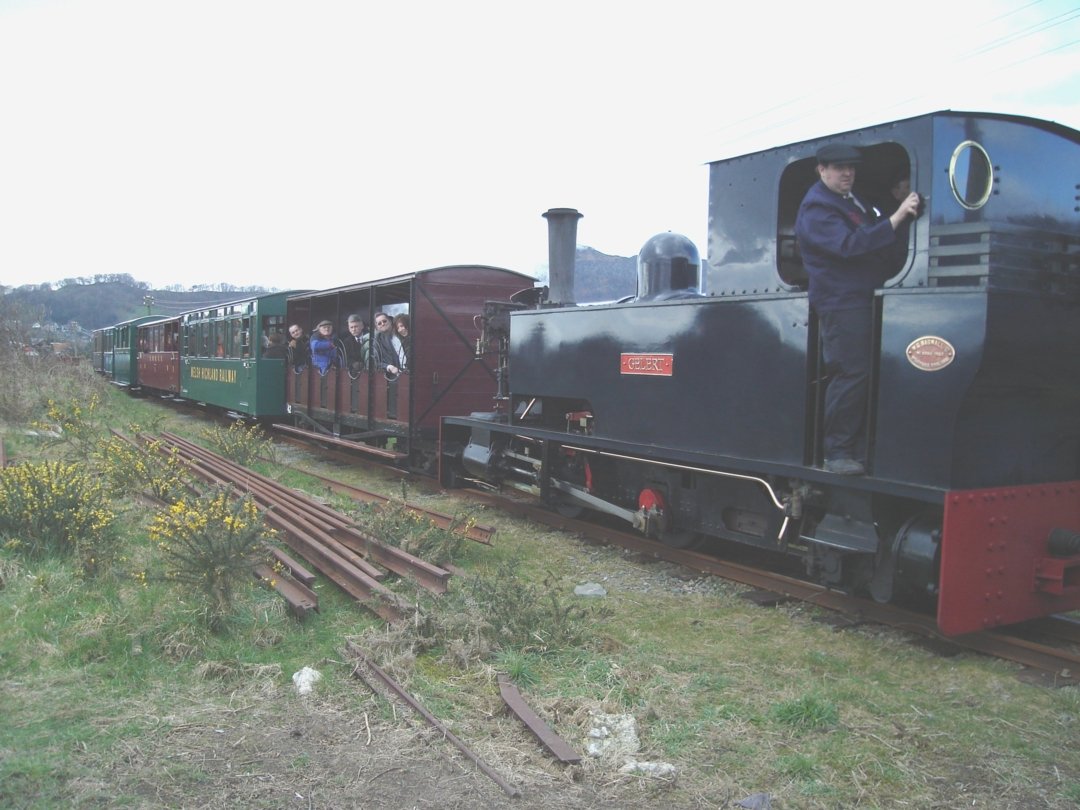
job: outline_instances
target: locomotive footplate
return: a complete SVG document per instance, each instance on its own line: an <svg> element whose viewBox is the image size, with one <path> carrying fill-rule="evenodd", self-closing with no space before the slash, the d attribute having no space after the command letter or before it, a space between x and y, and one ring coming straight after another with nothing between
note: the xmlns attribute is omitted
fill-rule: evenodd
<svg viewBox="0 0 1080 810"><path fill-rule="evenodd" d="M1050 542L1051 534L1080 533L1080 481L949 492L945 500L938 609L938 624L946 635L957 635L1015 623L1051 613L1080 609L1080 553L1068 553ZM1075 546L1064 550L1074 552Z"/></svg>

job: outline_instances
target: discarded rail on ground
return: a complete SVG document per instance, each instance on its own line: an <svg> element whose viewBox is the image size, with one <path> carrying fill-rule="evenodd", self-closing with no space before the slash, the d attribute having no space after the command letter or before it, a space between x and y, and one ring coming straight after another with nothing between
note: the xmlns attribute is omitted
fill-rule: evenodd
<svg viewBox="0 0 1080 810"><path fill-rule="evenodd" d="M466 538L485 544L490 545L496 530L491 526L471 523L461 524L450 515L406 501L404 505L407 510L418 513L440 528L449 531L460 531ZM300 466L274 461L279 467L286 468L317 480L333 492L345 495L355 500L385 506L393 500L389 497L359 488L341 481L327 477ZM272 461L264 457L263 461Z"/></svg>
<svg viewBox="0 0 1080 810"><path fill-rule="evenodd" d="M353 676L365 682L374 691L378 692L364 672L365 669L378 679L382 685L393 692L471 760L479 769L502 789L509 797L520 797L521 791L501 777L498 773L422 705L419 701L372 661L360 647L350 641L346 646L358 660L352 671Z"/></svg>
<svg viewBox="0 0 1080 810"><path fill-rule="evenodd" d="M410 612L410 603L380 582L386 575L382 568L410 579L433 593L445 593L450 573L401 549L385 543L364 530L348 517L313 499L174 434L164 433L158 439L140 435L140 440L148 444L156 442L163 452L177 452L197 477L209 483L233 487L238 491L249 493L258 506L264 509L266 522L279 532L289 547L358 601L388 621L397 622Z"/></svg>

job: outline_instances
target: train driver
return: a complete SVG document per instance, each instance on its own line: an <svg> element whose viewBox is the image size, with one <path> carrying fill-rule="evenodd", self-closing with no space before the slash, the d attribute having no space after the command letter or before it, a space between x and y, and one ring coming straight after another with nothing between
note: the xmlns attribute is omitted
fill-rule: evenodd
<svg viewBox="0 0 1080 810"><path fill-rule="evenodd" d="M829 144L816 152L819 180L808 191L799 208L794 230L809 280L809 302L818 317L825 363L829 379L825 395L824 469L837 474L860 475L865 474L865 426L868 397L868 380L872 361L873 293L893 274L896 245L906 246L909 222L917 216L920 197L911 191L890 216L879 218L852 193L857 169L862 159L859 149L846 144Z"/></svg>

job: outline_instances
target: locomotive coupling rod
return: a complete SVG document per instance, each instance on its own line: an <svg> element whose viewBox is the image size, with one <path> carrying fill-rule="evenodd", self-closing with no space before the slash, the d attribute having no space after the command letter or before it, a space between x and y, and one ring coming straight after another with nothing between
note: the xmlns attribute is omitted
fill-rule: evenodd
<svg viewBox="0 0 1080 810"><path fill-rule="evenodd" d="M549 483L552 488L565 493L581 504L596 510L625 520L636 528L641 528L640 512L619 507L593 495L583 489L561 480L552 478Z"/></svg>

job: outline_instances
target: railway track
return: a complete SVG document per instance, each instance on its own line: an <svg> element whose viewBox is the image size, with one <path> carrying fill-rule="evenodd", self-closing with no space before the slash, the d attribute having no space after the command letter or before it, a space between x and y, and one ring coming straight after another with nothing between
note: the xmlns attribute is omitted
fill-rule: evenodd
<svg viewBox="0 0 1080 810"><path fill-rule="evenodd" d="M494 507L508 514L577 534L592 543L611 545L764 591L824 608L846 618L848 625L869 622L885 625L930 640L946 649L973 651L1020 664L1052 686L1080 684L1080 620L1067 617L1049 617L1013 627L955 637L943 637L930 615L845 594L790 576L697 551L676 549L627 531L561 515L531 503L480 490L464 489L454 491L458 496ZM365 502L384 502L390 499L300 467L293 467L329 489ZM471 539L490 543L493 530L489 527L475 526L468 529ZM371 460L334 451L335 457L339 456L353 464L376 465ZM450 516L426 510L428 517L446 528L451 522ZM414 478L414 484L439 489L438 484L430 479ZM423 581L424 574L402 569L400 573ZM288 444L298 444L296 437L288 437ZM288 508L285 503L276 503L279 509ZM446 589L443 580L435 589ZM194 444L187 452L196 452Z"/></svg>
<svg viewBox="0 0 1080 810"><path fill-rule="evenodd" d="M1064 617L1052 617L1005 629L948 637L941 634L932 615L856 597L766 569L727 560L699 551L672 548L634 533L565 516L528 502L481 490L453 490L458 496L488 505L527 520L577 534L589 542L610 545L683 566L688 569L743 584L756 589L830 610L846 618L848 625L871 622L894 628L932 641L942 649L973 651L1020 664L1050 685L1080 684L1080 621ZM417 478L416 483L438 488L435 481ZM372 464L367 460L352 456L351 463ZM325 483L332 480L316 476Z"/></svg>
<svg viewBox="0 0 1080 810"><path fill-rule="evenodd" d="M950 637L940 634L933 616L852 596L792 577L749 565L729 561L698 551L675 549L639 535L560 515L535 505L476 490L460 490L463 494L525 519L581 535L590 542L607 544L680 565L697 572L714 576L830 610L846 617L850 624L872 622L907 632L952 649L974 651L1020 664L1039 676L1046 683L1057 686L1080 684L1080 620L1064 617L1052 617L1009 628Z"/></svg>

